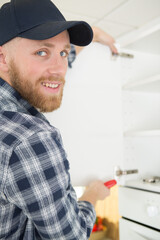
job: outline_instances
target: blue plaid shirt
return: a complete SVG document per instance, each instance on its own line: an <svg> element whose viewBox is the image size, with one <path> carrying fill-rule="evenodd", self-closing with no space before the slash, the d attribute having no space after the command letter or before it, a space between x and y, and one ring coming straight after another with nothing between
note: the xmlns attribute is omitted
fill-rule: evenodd
<svg viewBox="0 0 160 240"><path fill-rule="evenodd" d="M71 44L71 48L70 52L68 56L68 65L71 69L72 68L72 64L76 58L76 52L75 48L73 44Z"/></svg>
<svg viewBox="0 0 160 240"><path fill-rule="evenodd" d="M93 207L89 202L81 201L77 201L76 195L70 182L69 165L62 143L60 134L56 128L50 125L46 118L26 101L8 84L0 78L0 239L17 240L29 240L52 239L60 240L69 239L67 240L87 239L90 235L95 219L95 212Z"/></svg>

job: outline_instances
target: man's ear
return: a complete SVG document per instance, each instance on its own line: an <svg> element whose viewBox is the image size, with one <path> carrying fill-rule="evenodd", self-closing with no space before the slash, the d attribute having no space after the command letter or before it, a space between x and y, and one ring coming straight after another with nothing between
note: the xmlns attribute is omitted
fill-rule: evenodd
<svg viewBox="0 0 160 240"><path fill-rule="evenodd" d="M4 47L0 46L0 70L4 72L7 72L8 70L8 65L6 61L6 57L4 51L3 52L3 48Z"/></svg>

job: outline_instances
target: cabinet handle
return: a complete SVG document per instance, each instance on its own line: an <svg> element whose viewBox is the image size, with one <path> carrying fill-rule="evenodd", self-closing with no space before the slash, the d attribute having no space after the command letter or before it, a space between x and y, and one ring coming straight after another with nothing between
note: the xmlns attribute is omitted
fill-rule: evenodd
<svg viewBox="0 0 160 240"><path fill-rule="evenodd" d="M114 57L119 57L117 56L128 58L134 58L134 55L132 54L121 52L117 53L112 53L113 58Z"/></svg>

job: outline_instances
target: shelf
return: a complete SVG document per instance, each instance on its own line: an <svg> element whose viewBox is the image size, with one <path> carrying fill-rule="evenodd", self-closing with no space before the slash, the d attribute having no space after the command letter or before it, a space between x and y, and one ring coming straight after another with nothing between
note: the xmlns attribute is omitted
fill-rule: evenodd
<svg viewBox="0 0 160 240"><path fill-rule="evenodd" d="M148 92L152 92L156 93L154 92L160 93L160 74L158 74L151 77L147 78L146 78L140 81L136 81L132 82L129 83L124 85L122 88L122 90L126 90L141 91Z"/></svg>
<svg viewBox="0 0 160 240"><path fill-rule="evenodd" d="M124 136L127 137L141 137L156 136L160 136L160 129L156 129L158 130L149 130L135 131L130 131L124 132Z"/></svg>

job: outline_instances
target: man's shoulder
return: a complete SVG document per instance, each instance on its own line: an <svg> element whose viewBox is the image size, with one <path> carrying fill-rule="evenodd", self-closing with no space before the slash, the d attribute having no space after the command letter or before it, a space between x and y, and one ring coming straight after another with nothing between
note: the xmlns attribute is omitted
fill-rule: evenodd
<svg viewBox="0 0 160 240"><path fill-rule="evenodd" d="M13 126L15 125L16 127L20 126L20 127L24 126L24 127L29 129L34 126L41 126L41 124L45 123L44 119L42 119L36 116L22 112L12 111L8 111L2 111L0 114L0 119L1 123L5 125L6 123L11 125Z"/></svg>
<svg viewBox="0 0 160 240"><path fill-rule="evenodd" d="M51 127L48 122L43 119L24 113L20 112L6 111L4 111L0 113L0 130L1 128L0 135L0 141L2 141L7 144L11 146L13 142L22 141L25 137L25 139L30 138L30 136L37 134L40 132L45 132L46 130L53 131L54 131L54 127Z"/></svg>

